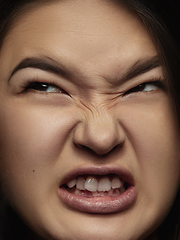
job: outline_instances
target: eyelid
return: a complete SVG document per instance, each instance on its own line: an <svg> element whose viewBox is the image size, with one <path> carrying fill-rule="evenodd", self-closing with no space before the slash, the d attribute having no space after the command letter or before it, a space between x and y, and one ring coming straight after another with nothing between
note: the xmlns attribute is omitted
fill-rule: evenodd
<svg viewBox="0 0 180 240"><path fill-rule="evenodd" d="M72 85L70 81L63 77L55 75L55 74L38 69L30 68L24 68L26 69L22 69L17 72L12 76L11 81L9 81L9 84L13 86L20 86L22 90L22 87L26 87L30 82L42 82L52 84L66 91L67 90L68 92L69 86L71 86Z"/></svg>
<svg viewBox="0 0 180 240"><path fill-rule="evenodd" d="M55 83L54 82L54 81L48 79L48 80L41 79L37 78L32 78L34 79L28 79L19 85L23 90L24 91L21 91L21 93L25 93L31 90L30 86L36 83L44 84L47 85L59 88L59 90L63 93L68 94L63 88L59 86ZM38 91L42 93L46 91L40 91L40 90Z"/></svg>
<svg viewBox="0 0 180 240"><path fill-rule="evenodd" d="M123 96L133 93L133 90L137 88L142 85L150 84L154 85L153 84L157 86L159 88L165 91L166 89L166 87L164 79L161 77L157 78L154 78L148 81L143 82L133 87L132 87L128 90L124 92ZM140 91L134 91L134 93L138 92L142 92L144 93L146 92ZM151 91L146 91L149 92Z"/></svg>

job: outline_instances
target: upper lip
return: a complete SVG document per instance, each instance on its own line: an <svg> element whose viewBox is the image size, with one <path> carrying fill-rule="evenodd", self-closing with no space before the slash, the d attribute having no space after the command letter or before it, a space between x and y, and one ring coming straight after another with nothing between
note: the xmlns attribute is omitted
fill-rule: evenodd
<svg viewBox="0 0 180 240"><path fill-rule="evenodd" d="M104 176L110 174L114 174L116 175L125 182L129 184L127 185L135 185L134 177L133 176L131 172L124 167L117 165L101 166L97 166L91 165L93 166L81 166L74 169L66 174L62 180L60 184L60 187L67 183L71 180L74 179L79 176L84 175L95 175Z"/></svg>

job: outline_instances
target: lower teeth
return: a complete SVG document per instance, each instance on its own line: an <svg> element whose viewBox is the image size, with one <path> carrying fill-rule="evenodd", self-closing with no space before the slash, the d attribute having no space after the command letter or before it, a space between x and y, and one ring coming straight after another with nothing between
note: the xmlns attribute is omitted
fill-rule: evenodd
<svg viewBox="0 0 180 240"><path fill-rule="evenodd" d="M119 196L123 193L124 193L126 189L123 187L120 189L111 189L111 190L107 192L108 191L103 192L105 191L97 192L99 191L93 192L91 192L87 190L80 190L75 187L71 188L72 189L68 188L68 190L70 193L74 193L73 194L82 196L87 197L98 197L109 196L116 197L114 196Z"/></svg>

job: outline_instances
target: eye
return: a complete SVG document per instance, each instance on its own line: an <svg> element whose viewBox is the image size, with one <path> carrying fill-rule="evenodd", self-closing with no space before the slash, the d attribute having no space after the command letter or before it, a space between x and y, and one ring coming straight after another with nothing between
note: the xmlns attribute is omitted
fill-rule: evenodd
<svg viewBox="0 0 180 240"><path fill-rule="evenodd" d="M156 80L158 81L146 82L141 84L131 89L126 92L125 92L124 96L125 95L135 92L148 92L156 90L159 88L163 89L164 87L163 81L161 80Z"/></svg>
<svg viewBox="0 0 180 240"><path fill-rule="evenodd" d="M31 82L26 85L28 86L22 86L24 89L23 93L24 92L25 92L33 90L41 92L52 93L66 93L66 92L57 86L53 84L40 82Z"/></svg>

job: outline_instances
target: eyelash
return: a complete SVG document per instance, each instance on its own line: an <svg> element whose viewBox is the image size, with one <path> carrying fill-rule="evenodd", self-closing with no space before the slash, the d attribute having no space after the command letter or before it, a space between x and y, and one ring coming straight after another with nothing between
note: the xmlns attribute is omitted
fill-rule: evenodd
<svg viewBox="0 0 180 240"><path fill-rule="evenodd" d="M37 80L30 81L32 80L27 80L26 82L19 86L24 89L23 90L22 93L25 93L31 90L31 89L37 91L44 93L48 87L56 88L60 90L59 91L53 93L61 93L68 94L68 93L59 87L54 84L55 83L47 82L42 82L37 79ZM156 86L161 89L165 90L165 86L162 79L160 77L159 79L152 81L145 82L134 87L130 89L123 94L123 96L133 93L138 92L143 92L142 88L143 90L147 84ZM38 89L38 87L36 88L35 89L36 85L39 85L40 89L42 86L42 90ZM145 92L149 92L154 90L150 90L149 91L145 91ZM44 84L44 88L43 86ZM50 93L52 93L51 91Z"/></svg>
<svg viewBox="0 0 180 240"><path fill-rule="evenodd" d="M40 81L38 79L34 80L28 80L24 83L19 86L23 89L22 93L25 93L31 90L39 91L40 92L45 93L47 88L51 86L52 88L56 88L59 89L59 92L57 91L59 93L63 93L67 94L66 92L55 84L50 82L46 82ZM40 88L41 88L43 89L40 90ZM38 88L39 87L39 90Z"/></svg>
<svg viewBox="0 0 180 240"><path fill-rule="evenodd" d="M153 85L163 90L165 90L165 85L162 79L160 77L159 79L152 81L145 82L134 87L130 89L123 94L123 96L133 93L138 92L145 92L141 89L144 89L146 85ZM148 90L150 91L144 91L146 92L150 92L155 90Z"/></svg>

